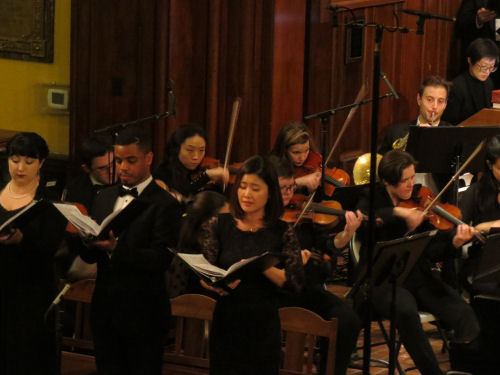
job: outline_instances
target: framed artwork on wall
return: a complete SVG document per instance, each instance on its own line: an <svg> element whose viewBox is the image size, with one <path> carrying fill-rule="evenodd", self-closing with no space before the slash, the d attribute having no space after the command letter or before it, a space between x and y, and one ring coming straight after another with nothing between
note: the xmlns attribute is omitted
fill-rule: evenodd
<svg viewBox="0 0 500 375"><path fill-rule="evenodd" d="M0 3L0 58L5 58L48 63L53 63L54 35L54 4L55 0L2 0Z"/></svg>

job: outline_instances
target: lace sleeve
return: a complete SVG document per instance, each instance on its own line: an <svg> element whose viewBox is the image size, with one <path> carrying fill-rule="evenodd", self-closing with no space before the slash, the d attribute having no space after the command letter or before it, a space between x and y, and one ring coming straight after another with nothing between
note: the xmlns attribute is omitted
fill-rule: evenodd
<svg viewBox="0 0 500 375"><path fill-rule="evenodd" d="M216 230L218 223L218 218L219 217L215 216L210 219L202 224L200 233L199 238L199 242L202 252L205 257L210 263L215 264L217 260L219 251L219 243Z"/></svg>
<svg viewBox="0 0 500 375"><path fill-rule="evenodd" d="M304 270L302 261L300 245L295 232L292 226L288 225L283 235L283 252L286 256L284 264L285 268L286 282L284 286L286 288L297 292L301 290L304 280Z"/></svg>

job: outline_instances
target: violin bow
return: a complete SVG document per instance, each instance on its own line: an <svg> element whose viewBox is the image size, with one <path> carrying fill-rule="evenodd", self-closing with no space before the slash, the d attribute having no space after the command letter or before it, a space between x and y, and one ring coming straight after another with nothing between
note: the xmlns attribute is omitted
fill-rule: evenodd
<svg viewBox="0 0 500 375"><path fill-rule="evenodd" d="M225 156L223 168L227 171L227 166L229 161L232 147L235 126L237 122L241 105L241 98L237 96L233 103L229 129L229 133ZM225 193L226 186L226 182L223 182L223 190Z"/></svg>
<svg viewBox="0 0 500 375"><path fill-rule="evenodd" d="M465 162L439 193L426 207L423 211L424 216L425 215L444 193L454 181L458 178L460 174L463 170L474 158L481 150L484 146L486 140L483 140L476 148Z"/></svg>
<svg viewBox="0 0 500 375"><path fill-rule="evenodd" d="M347 117L337 137L335 142L330 151L325 161L324 165L326 166L330 160L340 140L355 114L359 106L359 105L351 108ZM366 94L366 83L363 83L359 91L355 100L355 103L359 103Z"/></svg>
<svg viewBox="0 0 500 375"><path fill-rule="evenodd" d="M306 211L308 210L312 203L315 195L316 193L316 191L314 191L310 196L307 201L304 205L293 226L294 228L297 226L299 222L305 214Z"/></svg>

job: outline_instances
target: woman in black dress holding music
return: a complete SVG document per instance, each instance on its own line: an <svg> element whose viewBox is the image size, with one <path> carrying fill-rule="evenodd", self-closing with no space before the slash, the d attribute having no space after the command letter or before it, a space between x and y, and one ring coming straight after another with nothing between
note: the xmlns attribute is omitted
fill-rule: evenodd
<svg viewBox="0 0 500 375"><path fill-rule="evenodd" d="M239 171L231 196L231 214L219 214L204 224L201 240L204 255L212 263L225 269L239 260L261 254L266 251L283 254L282 268L272 267L262 272L234 282L224 289L208 287L220 294L215 310L210 338L210 351L211 374L255 375L278 374L280 361L280 325L278 311L278 296L281 288L299 290L303 281L303 269L299 244L292 227L279 220L283 211L283 207L277 175L269 161L258 155L246 161Z"/></svg>
<svg viewBox="0 0 500 375"><path fill-rule="evenodd" d="M54 277L53 259L64 231L65 221L50 204L42 208L36 207L34 214L23 216L23 220L16 223L0 234L0 373L6 375L13 374L55 374L56 355L54 327L49 327L44 320L44 314L55 296L56 288ZM9 171L11 179L0 193L0 222L3 222L20 211L34 200L47 198L47 192L40 182L39 171L48 155L48 148L42 137L35 133L19 133L10 140L7 147Z"/></svg>

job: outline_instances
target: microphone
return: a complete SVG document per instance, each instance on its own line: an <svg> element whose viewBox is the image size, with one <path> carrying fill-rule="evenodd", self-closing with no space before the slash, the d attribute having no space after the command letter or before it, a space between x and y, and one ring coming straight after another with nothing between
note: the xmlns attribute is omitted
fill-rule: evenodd
<svg viewBox="0 0 500 375"><path fill-rule="evenodd" d="M168 84L167 88L168 96L168 103L169 107L168 107L170 115L176 116L176 104L174 91L174 81L170 79L168 79Z"/></svg>
<svg viewBox="0 0 500 375"><path fill-rule="evenodd" d="M421 17L427 19L435 19L447 21L451 22L455 22L457 18L452 18L436 14L434 14L417 10L407 9L402 9L401 11L405 13Z"/></svg>
<svg viewBox="0 0 500 375"><path fill-rule="evenodd" d="M395 99L399 99L399 96L389 81L385 73L384 72L380 72L381 77L385 82L387 86L391 92Z"/></svg>

